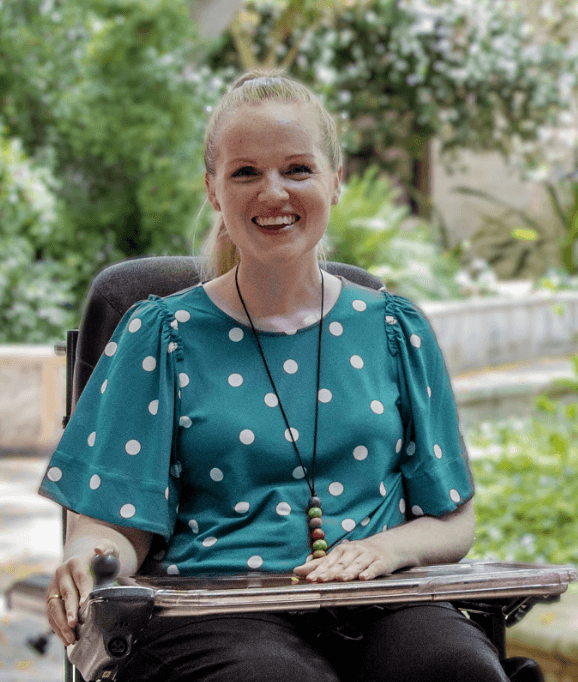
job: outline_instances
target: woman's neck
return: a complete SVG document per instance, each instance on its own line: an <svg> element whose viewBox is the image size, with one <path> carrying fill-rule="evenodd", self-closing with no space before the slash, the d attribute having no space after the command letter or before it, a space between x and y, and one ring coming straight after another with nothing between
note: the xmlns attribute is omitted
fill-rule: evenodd
<svg viewBox="0 0 578 682"><path fill-rule="evenodd" d="M256 328L267 331L282 331L289 332L311 325L319 319L321 307L321 273L316 263L314 268L279 269L279 271L243 268L241 263L238 272L238 285L249 314ZM213 302L226 313L243 323L249 324L235 285L235 268L221 277L206 284L205 290ZM341 288L340 280L323 272L325 293L324 306L325 312L329 311L338 299Z"/></svg>

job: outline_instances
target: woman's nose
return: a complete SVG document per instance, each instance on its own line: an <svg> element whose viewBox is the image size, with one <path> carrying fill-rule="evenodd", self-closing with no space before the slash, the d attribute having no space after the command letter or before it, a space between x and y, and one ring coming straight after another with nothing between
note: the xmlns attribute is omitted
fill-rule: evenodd
<svg viewBox="0 0 578 682"><path fill-rule="evenodd" d="M273 173L264 176L259 197L261 201L267 201L283 199L287 199L289 195L285 186L284 178L277 173Z"/></svg>

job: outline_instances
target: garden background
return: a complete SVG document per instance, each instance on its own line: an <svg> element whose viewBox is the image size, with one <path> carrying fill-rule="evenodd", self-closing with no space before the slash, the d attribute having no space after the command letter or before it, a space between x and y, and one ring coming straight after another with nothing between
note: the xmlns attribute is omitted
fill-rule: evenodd
<svg viewBox="0 0 578 682"><path fill-rule="evenodd" d="M433 0L219 0L219 13L211 15L209 0L0 0L0 344L51 344L64 338L65 330L78 325L84 295L94 274L107 265L133 256L197 253L211 218L204 201L202 138L208 116L231 79L250 67L281 68L314 87L338 121L346 158L346 183L339 203L333 210L327 244L330 259L359 264L381 277L389 289L421 302L498 296L504 282L524 280L536 291L578 290L578 133L576 105L578 78L577 8L571 1ZM578 564L578 517L578 384L566 385L566 399L542 395L529 419L482 423L467 435L478 455L472 460L477 485L478 534L472 556Z"/></svg>

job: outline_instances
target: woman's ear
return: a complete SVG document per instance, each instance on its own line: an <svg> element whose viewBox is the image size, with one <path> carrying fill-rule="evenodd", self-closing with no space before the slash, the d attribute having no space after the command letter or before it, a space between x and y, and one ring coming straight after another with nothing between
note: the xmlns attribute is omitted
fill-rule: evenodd
<svg viewBox="0 0 578 682"><path fill-rule="evenodd" d="M334 194L333 192L332 203L337 205L341 192L343 177L343 167L340 165L335 175Z"/></svg>
<svg viewBox="0 0 578 682"><path fill-rule="evenodd" d="M214 181L214 176L206 172L205 175L205 185L209 202L216 212L220 212L220 206L216 198L215 192Z"/></svg>

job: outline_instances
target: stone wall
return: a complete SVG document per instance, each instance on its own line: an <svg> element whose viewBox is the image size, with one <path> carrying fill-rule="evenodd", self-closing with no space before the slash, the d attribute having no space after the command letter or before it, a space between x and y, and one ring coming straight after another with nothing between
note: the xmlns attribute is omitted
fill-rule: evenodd
<svg viewBox="0 0 578 682"><path fill-rule="evenodd" d="M19 453L44 454L50 452L57 444L62 432L62 417L65 411L65 357L57 356L51 346L20 345L0 345L0 453Z"/></svg>

